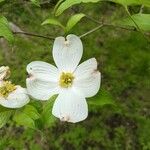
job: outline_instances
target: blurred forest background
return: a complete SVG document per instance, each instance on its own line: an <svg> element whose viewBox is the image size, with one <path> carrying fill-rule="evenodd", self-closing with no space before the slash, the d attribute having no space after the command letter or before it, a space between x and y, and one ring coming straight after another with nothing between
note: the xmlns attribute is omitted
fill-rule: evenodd
<svg viewBox="0 0 150 150"><path fill-rule="evenodd" d="M141 33L134 31L130 31L118 28L108 27L104 27L89 35L82 38L84 49L82 61L92 57L96 58L99 64L99 69L102 74L102 80L101 89L98 94L98 95L87 101L100 101L99 97L103 96L106 100L111 98L113 102L113 105L106 105L102 106L98 105L89 105L89 116L85 121L75 124L61 122L56 119L49 122L39 130L34 129L17 125L13 121L9 121L4 127L0 129L0 150L84 150L150 150L150 66L150 48L148 43ZM25 35L15 35L15 40L13 44L8 44L4 39L0 39L0 65L7 65L11 68L12 74L12 81L25 87L26 73L26 65L32 61L37 60L45 61L54 64L52 56L52 52L53 40L50 40L38 37L34 37ZM55 26L41 26L41 23L47 18L53 15L52 12L57 1L53 0L48 3L43 3L40 8L33 5L26 1L20 0L21 1L13 0L0 4L0 12L7 17L7 19L21 30L25 32L33 33L55 37L63 35L61 29ZM75 6L71 9L68 10L58 18L63 22L66 23L67 19L76 12L82 12L98 20L102 19L109 22L115 18L122 18L126 16L126 13L121 6L113 3L104 3L90 4L82 4ZM97 24L86 18L83 18L81 22L75 26L71 33L78 35L80 35L95 27ZM130 7L130 12L135 12L139 10L138 6ZM145 8L142 10L146 13L150 13L149 9ZM51 116L51 109L47 115L47 116ZM37 102L32 101L37 105Z"/></svg>

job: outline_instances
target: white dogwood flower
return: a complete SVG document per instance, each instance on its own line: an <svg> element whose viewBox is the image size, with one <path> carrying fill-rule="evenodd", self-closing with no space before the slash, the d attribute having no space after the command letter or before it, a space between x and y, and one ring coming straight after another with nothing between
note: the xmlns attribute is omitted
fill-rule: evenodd
<svg viewBox="0 0 150 150"><path fill-rule="evenodd" d="M29 98L27 92L28 91L20 86L12 84L10 81L0 80L0 105L1 105L8 108L19 108L25 105L29 102ZM9 77L7 76L11 74L10 73L9 67L5 67L3 66L1 67L0 68L0 75L1 79L5 79Z"/></svg>
<svg viewBox="0 0 150 150"><path fill-rule="evenodd" d="M53 57L57 68L54 66L45 62L37 61L31 62L27 67L27 71L29 75L26 81L27 85L27 89L29 94L36 99L43 100L47 100L56 93L58 96L54 103L53 109L52 110L52 114L61 120L75 123L84 120L88 115L88 108L87 103L85 98L94 96L99 90L101 77L100 73L97 69L97 62L95 58L92 58L82 63L78 66L79 62L81 59L83 52L83 48L82 43L79 37L71 34L66 37L66 39L63 37L57 37L54 42L53 51Z"/></svg>

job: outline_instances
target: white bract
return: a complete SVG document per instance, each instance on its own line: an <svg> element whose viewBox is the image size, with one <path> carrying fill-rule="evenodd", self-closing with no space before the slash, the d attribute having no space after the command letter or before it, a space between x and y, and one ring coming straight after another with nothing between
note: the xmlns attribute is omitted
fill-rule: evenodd
<svg viewBox="0 0 150 150"><path fill-rule="evenodd" d="M4 79L8 78L8 75L10 75L10 72L9 67L5 67L3 66L1 67L0 68L0 78L1 76L0 81L0 105L1 105L8 108L19 108L25 105L29 102L29 98L27 92L28 91L20 86L12 84L10 81L5 81Z"/></svg>
<svg viewBox="0 0 150 150"><path fill-rule="evenodd" d="M0 80L3 80L9 78L10 74L10 70L8 66L1 66L0 69Z"/></svg>
<svg viewBox="0 0 150 150"><path fill-rule="evenodd" d="M71 34L66 37L66 39L63 37L57 37L54 42L53 51L53 57L57 68L54 66L45 62L39 61L35 61L28 64L27 69L29 76L26 81L28 93L34 98L40 100L47 100L55 94L59 94L55 102L52 110L52 114L61 120L75 123L84 120L88 115L88 108L87 103L85 98L94 96L98 92L100 85L101 76L99 71L97 71L97 62L95 58L92 58L82 63L78 66L79 62L81 59L83 52L83 48L82 43L79 37Z"/></svg>

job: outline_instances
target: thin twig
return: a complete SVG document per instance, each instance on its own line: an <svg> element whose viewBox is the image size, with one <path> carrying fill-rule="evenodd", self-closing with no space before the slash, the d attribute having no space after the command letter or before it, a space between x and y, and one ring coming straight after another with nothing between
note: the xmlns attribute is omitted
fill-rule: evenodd
<svg viewBox="0 0 150 150"><path fill-rule="evenodd" d="M95 19L94 18L87 15L85 17L90 20L98 24L100 24L100 22Z"/></svg>
<svg viewBox="0 0 150 150"><path fill-rule="evenodd" d="M137 28L133 27L130 27L128 28L124 26L115 25L115 24L106 23L101 21L97 21L97 20L87 15L86 14L86 18L87 18L93 22L95 22L95 23L100 25L103 24L103 26L107 26L111 27L118 28L125 30L137 32L140 32L141 33L138 29L137 31ZM150 36L150 35L149 31L148 33L142 33L144 34L148 36Z"/></svg>
<svg viewBox="0 0 150 150"><path fill-rule="evenodd" d="M129 17L133 22L138 30L141 32L142 32L138 25L134 19L132 17L129 11L127 6L126 5L125 9ZM144 33L142 33L142 34L143 34Z"/></svg>
<svg viewBox="0 0 150 150"><path fill-rule="evenodd" d="M103 24L105 26L109 26L122 29L132 31L136 31L136 28L135 27L129 28L121 26L108 23L105 23L101 21L101 22L96 20L96 19L93 18L87 15L86 16L87 18L92 21L98 24Z"/></svg>
<svg viewBox="0 0 150 150"><path fill-rule="evenodd" d="M139 13L142 13L144 8L144 5L141 5Z"/></svg>
<svg viewBox="0 0 150 150"><path fill-rule="evenodd" d="M21 32L13 32L13 34L24 34L24 35L37 37L44 38L50 40L54 40L56 38L52 37L43 35L35 34L35 33Z"/></svg>
<svg viewBox="0 0 150 150"><path fill-rule="evenodd" d="M135 27L130 28L132 27L128 28L121 26L112 24L104 23L105 26L111 26L109 27L119 28L124 30L133 31L137 31Z"/></svg>
<svg viewBox="0 0 150 150"><path fill-rule="evenodd" d="M103 24L100 25L93 29L79 36L81 38L86 36L94 32L103 27Z"/></svg>

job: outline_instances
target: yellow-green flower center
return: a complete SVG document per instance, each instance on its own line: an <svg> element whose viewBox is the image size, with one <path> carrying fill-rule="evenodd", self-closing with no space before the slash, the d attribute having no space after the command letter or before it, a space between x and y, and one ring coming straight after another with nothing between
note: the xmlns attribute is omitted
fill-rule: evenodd
<svg viewBox="0 0 150 150"><path fill-rule="evenodd" d="M5 81L1 84L3 85L0 85L0 96L5 97L5 98L8 97L9 94L15 90L16 90L16 88L14 84L13 84L9 81Z"/></svg>
<svg viewBox="0 0 150 150"><path fill-rule="evenodd" d="M66 88L71 87L73 83L74 77L72 73L67 73L69 72L65 73L63 71L60 77L59 84L59 85L64 88Z"/></svg>

